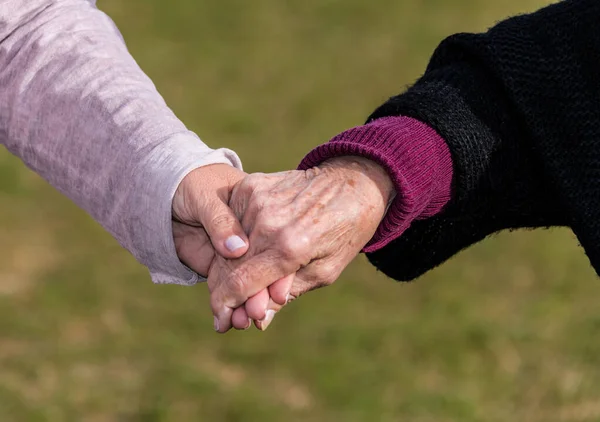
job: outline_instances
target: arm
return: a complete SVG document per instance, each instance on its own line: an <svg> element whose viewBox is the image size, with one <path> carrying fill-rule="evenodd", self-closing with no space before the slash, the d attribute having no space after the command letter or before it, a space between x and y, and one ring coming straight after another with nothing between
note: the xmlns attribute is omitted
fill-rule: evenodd
<svg viewBox="0 0 600 422"><path fill-rule="evenodd" d="M211 150L178 120L130 55L118 31L111 20L94 6L95 2L83 0L13 0L0 3L0 143L90 214L142 263L149 268L154 282L163 283L194 284L199 277L182 264L176 255L172 231L172 199L180 183L188 173L199 167L219 163L241 168L241 163L233 152L225 149Z"/></svg>
<svg viewBox="0 0 600 422"><path fill-rule="evenodd" d="M423 77L404 94L392 98L373 113L369 120L375 125L381 117L412 118L426 124L446 141L453 161L452 198L439 214L417 214L428 218L410 218L405 221L403 234L398 230L387 234L388 246L368 251L369 260L390 276L400 280L409 280L440 264L464 248L499 230L510 228L568 225L575 231L595 268L600 269L600 229L596 223L600 217L600 187L595 163L600 159L600 87L597 76L600 65L600 33L596 29L600 16L600 3L593 0L566 0L529 15L520 16L504 21L484 34L458 34L447 39L438 47ZM367 125L359 129L360 135L353 138L354 148L372 144L375 137L383 146L396 142L398 137L409 143L420 140L417 132L378 136ZM321 155L321 162L341 154L332 147L320 146L316 151L330 151ZM403 187L395 182L398 198L395 204L396 209L402 205ZM389 161L398 161L408 150L398 150L399 154L387 153ZM406 169L389 170L390 176L396 181ZM384 165L378 154L360 154ZM302 163L316 164L314 151ZM343 134L333 139L334 143L348 136Z"/></svg>
<svg viewBox="0 0 600 422"><path fill-rule="evenodd" d="M508 228L568 225L574 229L595 268L600 270L600 165L600 84L597 76L600 63L600 33L597 29L600 5L596 0L566 0L532 14L509 19L483 34L458 34L444 41L436 51L424 76L407 92L390 100L373 113L367 125L347 131L305 157L300 172L248 176L233 195L234 207L250 233L251 247L245 258L232 265L218 264L209 278L213 312L219 319L219 332L231 327L247 328L249 316L264 330L280 307L298 295L333 282L358 251L369 241L369 259L388 275L399 280L409 280L440 264L457 252L496 231ZM397 196L386 215L385 208L392 187ZM393 215L407 216L404 222L389 220ZM450 153L452 168L450 173L446 153ZM409 120L415 126L405 131ZM349 155L359 155L355 163Z"/></svg>

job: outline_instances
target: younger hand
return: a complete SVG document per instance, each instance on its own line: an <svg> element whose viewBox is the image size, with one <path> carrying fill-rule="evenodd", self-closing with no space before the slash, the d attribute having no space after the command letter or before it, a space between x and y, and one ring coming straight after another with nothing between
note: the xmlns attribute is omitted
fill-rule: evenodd
<svg viewBox="0 0 600 422"><path fill-rule="evenodd" d="M214 164L196 169L189 173L180 184L175 194L172 205L173 223L173 232L176 250L181 261L200 275L206 276L216 253L227 258L238 258L248 251L248 240L237 218L228 205L233 187L246 176L244 172L226 164Z"/></svg>

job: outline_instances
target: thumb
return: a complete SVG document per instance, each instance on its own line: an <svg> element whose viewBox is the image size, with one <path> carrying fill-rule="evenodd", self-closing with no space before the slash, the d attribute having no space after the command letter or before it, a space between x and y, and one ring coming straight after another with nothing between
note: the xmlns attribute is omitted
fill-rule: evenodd
<svg viewBox="0 0 600 422"><path fill-rule="evenodd" d="M249 245L248 239L238 219L228 205L218 198L204 204L200 213L200 222L208 234L215 250L220 255L225 258L238 258L242 256L247 252Z"/></svg>

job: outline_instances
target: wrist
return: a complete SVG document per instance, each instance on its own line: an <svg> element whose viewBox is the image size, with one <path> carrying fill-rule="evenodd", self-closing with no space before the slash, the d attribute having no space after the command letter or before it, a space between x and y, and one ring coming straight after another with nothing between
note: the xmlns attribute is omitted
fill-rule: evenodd
<svg viewBox="0 0 600 422"><path fill-rule="evenodd" d="M367 160L368 174L377 184L387 200L388 208L375 235L363 251L371 252L382 248L405 232L414 220L425 219L437 214L450 199L453 170L451 153L444 139L425 123L408 117L397 116L377 119L365 125L350 129L336 136L329 142L319 146L305 156L298 168L307 169L340 159L343 164L350 158L355 161L355 156ZM391 196L387 182L393 181L393 190Z"/></svg>

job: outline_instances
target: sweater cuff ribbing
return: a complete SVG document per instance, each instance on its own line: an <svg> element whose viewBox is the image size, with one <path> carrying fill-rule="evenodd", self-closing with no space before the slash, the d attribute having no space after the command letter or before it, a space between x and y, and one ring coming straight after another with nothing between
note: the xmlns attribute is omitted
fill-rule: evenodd
<svg viewBox="0 0 600 422"><path fill-rule="evenodd" d="M360 156L376 162L387 171L395 187L396 196L374 235L362 252L373 252L382 248L401 235L413 221L427 218L439 213L450 199L453 172L451 154L445 141L430 127L415 119L401 116L380 118L365 125L353 128L336 136L327 143L314 148L301 162L298 169L305 169L317 166L328 159L341 156Z"/></svg>

